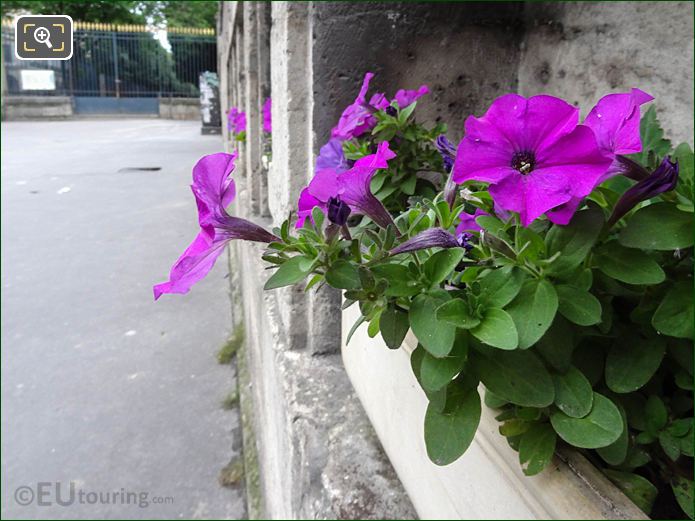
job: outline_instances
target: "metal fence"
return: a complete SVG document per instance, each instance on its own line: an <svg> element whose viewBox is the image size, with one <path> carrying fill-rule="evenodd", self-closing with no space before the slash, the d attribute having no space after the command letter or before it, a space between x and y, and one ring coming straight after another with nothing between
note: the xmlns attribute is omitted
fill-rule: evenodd
<svg viewBox="0 0 695 521"><path fill-rule="evenodd" d="M72 59L64 61L30 61L17 59L14 52L14 26L3 21L2 32L3 58L9 95L64 95L80 97L128 98L193 97L199 96L198 79L200 73L206 71L215 72L217 68L216 41L213 29L184 28L170 28L165 33L143 26L75 22ZM49 89L23 85L22 70L52 70L55 87Z"/></svg>

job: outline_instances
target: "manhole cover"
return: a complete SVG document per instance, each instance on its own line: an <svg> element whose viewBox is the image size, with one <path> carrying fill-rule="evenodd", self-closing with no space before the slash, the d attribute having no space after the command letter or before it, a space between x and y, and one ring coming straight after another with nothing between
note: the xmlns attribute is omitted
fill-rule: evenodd
<svg viewBox="0 0 695 521"><path fill-rule="evenodd" d="M119 174L120 172L124 172L153 171L157 171L161 170L161 167L157 166L153 167L125 167L118 170Z"/></svg>

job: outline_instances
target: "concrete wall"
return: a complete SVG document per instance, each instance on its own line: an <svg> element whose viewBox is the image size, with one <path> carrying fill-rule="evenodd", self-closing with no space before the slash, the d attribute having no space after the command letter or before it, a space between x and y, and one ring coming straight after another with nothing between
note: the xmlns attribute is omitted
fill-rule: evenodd
<svg viewBox="0 0 695 521"><path fill-rule="evenodd" d="M200 111L200 102L199 98L160 98L159 103L159 118L179 120L200 120L201 116Z"/></svg>
<svg viewBox="0 0 695 521"><path fill-rule="evenodd" d="M544 92L560 96L580 106L585 114L601 96L607 93L626 91L633 87L641 88L655 97L654 104L670 138L677 142L693 142L693 2L550 2L546 3L529 3L525 10L526 35L523 43L519 77L520 94L529 95Z"/></svg>
<svg viewBox="0 0 695 521"><path fill-rule="evenodd" d="M52 118L59 119L67 118L73 116L73 107L72 98L68 96L5 96L3 104L3 118L7 120L38 119Z"/></svg>
<svg viewBox="0 0 695 521"><path fill-rule="evenodd" d="M255 440L245 440L245 450L257 450L264 518L414 518L414 510L384 453L344 371L339 353L340 330L321 331L324 323L341 323L330 301L321 314L323 298L304 294L299 287L264 293L261 286L270 274L263 266L260 247L239 242L231 252L234 321L244 324L246 335L245 351L250 383L247 393L253 398ZM222 109L237 105L247 112L247 137L245 143L232 142L225 127L224 136L228 151L237 148L241 154L235 173L238 194L234 212L270 227L285 220L311 170L313 149L311 67L311 6L307 3L226 2L221 5L218 45ZM260 107L272 90L273 102L272 164L268 170L259 160L259 152L270 148L270 139L261 132ZM320 320L308 320L309 310L318 314Z"/></svg>
<svg viewBox="0 0 695 521"><path fill-rule="evenodd" d="M418 103L418 119L448 122L450 138L459 139L467 114L481 114L495 97L515 89L527 96L542 92L562 96L588 110L602 94L638 86L653 94L671 136L692 142L693 82L692 4L684 2L646 3L476 3L222 2L218 32L220 86L223 111L236 104L247 112L247 143L232 143L224 129L228 149L238 148L236 213L269 226L279 225L295 207L297 197L313 173L313 160L342 110L356 95L365 71L375 72L372 88L393 95L394 90L428 84L433 93ZM235 320L245 323L251 389L255 410L255 431L266 517L343 518L413 517L413 509L371 429L345 375L339 356L341 323L338 293L325 289L305 295L300 287L262 293L262 284L267 277L257 246L237 243L231 255ZM273 98L272 164L267 169L259 155L271 147L271 140L261 132L260 108L269 92Z"/></svg>

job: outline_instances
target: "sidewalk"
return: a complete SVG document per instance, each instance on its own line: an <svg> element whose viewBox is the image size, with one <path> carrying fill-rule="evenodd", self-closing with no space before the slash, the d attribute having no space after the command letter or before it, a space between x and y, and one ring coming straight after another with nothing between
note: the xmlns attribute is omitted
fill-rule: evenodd
<svg viewBox="0 0 695 521"><path fill-rule="evenodd" d="M231 368L217 364L215 354L229 336L231 324L226 264L220 261L211 274L187 296L165 296L155 304L150 286L166 279L171 265L197 233L195 203L189 188L192 167L200 156L222 150L219 136L200 136L200 122L121 119L2 123L2 518L244 518L243 490L220 487L217 474L239 452L240 438L238 412L222 410L221 401L236 386ZM61 483L63 499L69 495L70 481L75 483L76 500L72 506L38 506L36 497L28 507L17 503L16 488L29 485L36 493L37 482L49 482L53 503L55 482ZM144 504L127 504L117 496L107 504L89 504L89 493L122 492L148 495Z"/></svg>

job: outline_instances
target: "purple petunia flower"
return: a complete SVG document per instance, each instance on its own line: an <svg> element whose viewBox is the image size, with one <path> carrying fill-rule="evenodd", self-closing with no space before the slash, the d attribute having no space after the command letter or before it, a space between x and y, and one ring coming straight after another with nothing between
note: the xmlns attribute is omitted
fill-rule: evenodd
<svg viewBox="0 0 695 521"><path fill-rule="evenodd" d="M272 117L271 112L272 102L269 96L265 101L262 109L263 121L263 130L265 133L272 134Z"/></svg>
<svg viewBox="0 0 695 521"><path fill-rule="evenodd" d="M444 134L440 134L435 141L435 146L439 152L442 158L444 163L444 167L446 172L450 172L454 164L455 159L456 155L456 147L448 139Z"/></svg>
<svg viewBox="0 0 695 521"><path fill-rule="evenodd" d="M629 93L610 94L601 98L597 104L590 112L585 119L584 124L592 129L596 137L599 148L612 154L618 154L622 155L636 153L642 150L640 135L640 106L654 99L652 96L634 87Z"/></svg>
<svg viewBox="0 0 695 521"><path fill-rule="evenodd" d="M624 193L618 201L607 224L611 226L639 203L665 192L670 191L676 188L678 182L679 168L678 162L672 162L670 156L666 156L658 167L646 178L640 181L626 191Z"/></svg>
<svg viewBox="0 0 695 521"><path fill-rule="evenodd" d="M338 196L329 198L327 205L327 215L330 222L339 226L345 225L351 212L349 205L340 199L340 196Z"/></svg>
<svg viewBox="0 0 695 521"><path fill-rule="evenodd" d="M480 216L489 216L489 214L483 210L478 208L474 214L470 214L464 211L459 215L460 221L456 229L456 234L458 235L464 232L468 232L473 231L478 232L483 229L476 223L476 218Z"/></svg>
<svg viewBox="0 0 695 521"><path fill-rule="evenodd" d="M234 167L236 154L219 153L206 156L200 159L193 169L193 183L191 187L197 203L200 231L194 241L172 267L168 281L157 285L153 288L155 300L165 293L187 293L191 286L206 276L229 241L237 239L268 243L279 239L261 227L246 220L228 215L225 208L233 201L236 194L234 180L230 177Z"/></svg>
<svg viewBox="0 0 695 521"><path fill-rule="evenodd" d="M246 117L245 112L241 111L236 107L231 107L228 112L227 119L228 119L227 126L228 130L232 132L236 135L242 132L246 131Z"/></svg>
<svg viewBox="0 0 695 521"><path fill-rule="evenodd" d="M429 89L426 85L422 85L416 90L407 90L401 89L396 92L394 99L398 104L399 108L403 109L407 107L417 100L421 97L429 93Z"/></svg>
<svg viewBox="0 0 695 521"><path fill-rule="evenodd" d="M320 152L316 160L316 172L327 169L331 169L339 173L346 171L350 168L350 163L345 157L342 146L342 141L336 138L332 138L325 145L321 147Z"/></svg>
<svg viewBox="0 0 695 521"><path fill-rule="evenodd" d="M307 187L301 192L298 204L298 220L296 227L302 227L307 217L311 218L311 213L314 207L319 207L326 213L328 200L337 197L350 207L352 211L368 216L380 226L385 227L393 223L391 216L380 201L371 192L370 187L371 179L377 170L387 168L389 160L395 157L395 153L390 150L388 142L384 141L378 145L377 152L359 159L350 169L340 173L331 168L317 171Z"/></svg>
<svg viewBox="0 0 695 521"><path fill-rule="evenodd" d="M388 109L390 103L383 93L377 93L372 96L368 103L366 98L370 82L374 74L368 71L364 77L362 86L354 102L344 110L337 125L332 130L331 137L343 140L348 140L359 136L372 129L376 124L376 119L373 114L375 111ZM394 98L401 109L405 108L422 96L429 92L428 86L423 85L417 90L399 90Z"/></svg>
<svg viewBox="0 0 695 521"><path fill-rule="evenodd" d="M642 148L640 133L640 106L655 98L637 88L633 88L629 93L610 94L602 97L585 119L584 124L593 130L599 148L607 155L614 157L611 165L597 181L594 188L606 180L617 175L626 175L632 178L648 174L640 166L621 155L641 152ZM559 224L567 224L581 203L583 198L579 197L574 197L569 201L546 213L550 219Z"/></svg>
<svg viewBox="0 0 695 521"><path fill-rule="evenodd" d="M463 234L458 238L449 232L441 228L431 228L425 230L391 250L389 254L394 255L435 247L446 248L464 247L468 239L463 236L469 234Z"/></svg>
<svg viewBox="0 0 695 521"><path fill-rule="evenodd" d="M575 198L582 199L590 193L611 164L613 158L600 150L592 130L578 123L578 109L558 98L547 95L534 96L528 99L516 94L506 94L494 101L484 116L478 118L471 116L465 121L465 135L458 148L452 177L458 183L473 180L490 183L489 191L496 204L502 209L519 213L522 225L527 226L543 214ZM550 214L549 218L555 222L556 217Z"/></svg>

